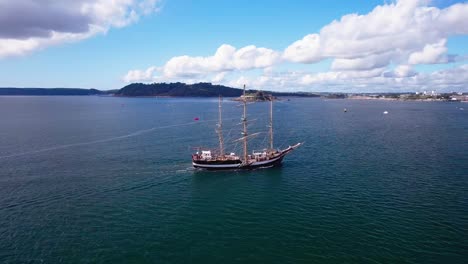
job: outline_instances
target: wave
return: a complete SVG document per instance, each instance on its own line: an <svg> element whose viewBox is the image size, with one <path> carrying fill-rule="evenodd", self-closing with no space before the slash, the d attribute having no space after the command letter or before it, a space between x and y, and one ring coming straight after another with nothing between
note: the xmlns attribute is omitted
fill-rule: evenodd
<svg viewBox="0 0 468 264"><path fill-rule="evenodd" d="M133 137L141 135L157 130L178 127L185 126L194 125L202 123L213 122L217 121L217 119L212 120L196 121L178 124L163 126L154 127L146 129L136 131L132 133L108 138L90 141L68 144L60 145L42 149L12 154L8 155L0 156L0 159L4 159L17 157L45 152L64 149L74 147L84 146L89 145L109 142Z"/></svg>

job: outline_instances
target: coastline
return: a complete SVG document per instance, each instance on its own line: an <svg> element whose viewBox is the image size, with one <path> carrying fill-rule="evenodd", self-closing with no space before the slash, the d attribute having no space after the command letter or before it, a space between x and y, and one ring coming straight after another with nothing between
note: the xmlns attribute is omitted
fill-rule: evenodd
<svg viewBox="0 0 468 264"><path fill-rule="evenodd" d="M468 100L467 98L461 99L455 99L449 98L451 99L443 98L403 98L385 97L381 97L361 96L349 96L345 99L356 100L370 100L391 101L407 101L428 102L454 102L452 103L459 102L463 102L467 104Z"/></svg>

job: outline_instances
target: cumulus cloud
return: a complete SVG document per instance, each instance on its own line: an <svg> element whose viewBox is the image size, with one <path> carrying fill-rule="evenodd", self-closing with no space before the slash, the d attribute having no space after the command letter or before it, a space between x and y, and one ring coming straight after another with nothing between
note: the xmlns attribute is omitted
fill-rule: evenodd
<svg viewBox="0 0 468 264"><path fill-rule="evenodd" d="M286 48L283 54L284 58L293 62L304 63L314 63L322 60L328 56L322 53L321 38L319 34L309 34L302 39L295 42L291 45Z"/></svg>
<svg viewBox="0 0 468 264"><path fill-rule="evenodd" d="M380 67L394 63L408 63L412 64L441 63L448 62L446 43L446 38L452 35L461 34L468 34L468 21L465 16L468 12L468 4L457 4L444 9L427 6L428 1L416 0L400 0L395 3L378 6L366 15L351 14L343 16L340 20L336 20L322 28L319 34L310 34L288 46L284 52L284 58L292 62L313 63L329 58L335 58L334 69L359 70L368 70L373 67Z"/></svg>
<svg viewBox="0 0 468 264"><path fill-rule="evenodd" d="M217 74L212 78L212 82L215 83L221 83L225 80L226 74L226 72L222 72Z"/></svg>
<svg viewBox="0 0 468 264"><path fill-rule="evenodd" d="M384 77L391 78L400 78L411 77L417 75L417 72L413 70L413 68L409 65L400 65L396 67L395 68L393 71L389 71L384 73Z"/></svg>
<svg viewBox="0 0 468 264"><path fill-rule="evenodd" d="M80 33L88 31L92 18L81 12L74 11L80 8L80 5L74 2L58 2L46 1L16 0L14 1L0 1L0 23L3 27L0 27L0 38L17 39L26 39L32 37L49 37L53 31L58 32Z"/></svg>
<svg viewBox="0 0 468 264"><path fill-rule="evenodd" d="M85 39L97 34L106 32L112 27L122 27L137 21L139 17L158 10L158 0L82 0L66 1L44 0L0 0L0 57L22 55L35 50L66 42L71 42Z"/></svg>
<svg viewBox="0 0 468 264"><path fill-rule="evenodd" d="M468 84L468 64L444 70L437 71L426 75L421 75L420 80L425 82L425 83L440 89L446 89L454 88L463 89L466 91Z"/></svg>
<svg viewBox="0 0 468 264"><path fill-rule="evenodd" d="M446 63L454 59L447 55L448 50L446 46L446 39L442 39L435 43L425 45L422 51L418 51L410 54L408 61L409 64L427 64Z"/></svg>
<svg viewBox="0 0 468 264"><path fill-rule="evenodd" d="M213 82L219 82L223 80L226 72L248 70L260 68L267 68L279 62L281 56L280 53L273 50L252 45L237 49L231 45L223 44L216 51L214 55L205 57L193 57L185 55L172 58L161 67L152 66L145 70L131 70L122 78L126 82L166 80L176 80L177 78L190 79L198 79L205 76L217 75L212 78Z"/></svg>
<svg viewBox="0 0 468 264"><path fill-rule="evenodd" d="M123 81L128 83L133 82L149 82L153 80L154 78L154 74L157 69L156 67L149 67L148 69L144 71L138 70L131 70L123 77Z"/></svg>
<svg viewBox="0 0 468 264"><path fill-rule="evenodd" d="M412 90L431 85L448 90L450 81L442 78L455 78L451 70L420 74L415 70L419 64L449 63L466 59L466 55L448 55L447 41L453 35L468 34L468 21L465 17L468 12L468 3L455 4L443 9L432 6L425 0L400 0L378 6L366 14L348 14L326 25L317 33L311 33L294 42L282 51L256 47L252 45L238 49L230 45L224 44L211 56L177 56L169 60L155 71L143 70L129 71L126 76L134 76L125 80L134 81L140 75L142 80L210 80L214 82L240 87L243 83L260 88L279 90L328 90L379 89ZM281 63L283 68L290 63L305 64L313 64L324 60L331 60L330 70L325 72L274 71ZM465 76L458 77L451 87L463 87L461 83L468 73L466 66L461 66L452 71ZM245 74L252 69L263 69L263 73Z"/></svg>
<svg viewBox="0 0 468 264"><path fill-rule="evenodd" d="M347 92L372 92L376 91L397 92L419 91L426 90L435 90L439 92L466 91L468 80L468 65L463 65L448 69L427 73L416 74L409 65L402 65L396 67L392 72L384 72L384 68L367 71L325 72L313 73L289 71L287 72L277 72L269 74L264 74L259 77L250 77L242 76L225 83L235 87L241 87L241 84L245 83L252 87L269 90L325 92L327 91L334 92L340 91Z"/></svg>
<svg viewBox="0 0 468 264"><path fill-rule="evenodd" d="M246 70L269 67L277 63L280 57L280 53L270 49L258 47L252 45L237 49L231 45L223 44L217 50L213 56L203 57L177 56L171 59L163 66L163 74L167 77L177 77L190 76L202 74L238 70Z"/></svg>
<svg viewBox="0 0 468 264"><path fill-rule="evenodd" d="M339 58L333 60L331 67L332 70L337 71L366 71L387 66L390 59L396 55L394 51L384 53L380 54L375 54L364 57L351 59Z"/></svg>

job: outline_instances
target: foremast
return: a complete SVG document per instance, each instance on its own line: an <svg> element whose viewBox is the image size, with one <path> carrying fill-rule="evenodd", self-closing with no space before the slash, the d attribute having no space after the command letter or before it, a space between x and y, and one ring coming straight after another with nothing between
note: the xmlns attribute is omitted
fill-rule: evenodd
<svg viewBox="0 0 468 264"><path fill-rule="evenodd" d="M219 140L220 156L222 158L224 157L225 153L224 146L224 142L222 128L222 97L223 96L219 95L219 100L218 105L219 111L218 116L219 118L216 131L218 135Z"/></svg>
<svg viewBox="0 0 468 264"><path fill-rule="evenodd" d="M272 150L274 149L273 144L273 97L274 96L270 95L270 121L269 126L270 144L270 150Z"/></svg>
<svg viewBox="0 0 468 264"><path fill-rule="evenodd" d="M247 139L248 134L247 133L247 106L246 91L246 87L244 83L243 90L243 115L242 119L243 129L242 135L243 133L243 155L244 163L246 163L248 162L248 158Z"/></svg>

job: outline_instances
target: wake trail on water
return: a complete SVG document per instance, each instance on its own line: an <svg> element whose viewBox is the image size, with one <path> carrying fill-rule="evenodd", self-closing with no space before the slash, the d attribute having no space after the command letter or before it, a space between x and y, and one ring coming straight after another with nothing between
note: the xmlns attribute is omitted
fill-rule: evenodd
<svg viewBox="0 0 468 264"><path fill-rule="evenodd" d="M97 140L78 143L67 144L36 150L1 156L0 155L0 159L4 159L34 154L50 151L59 150L74 147L90 145L94 144L103 143L129 138L141 135L157 130L170 128L184 126L193 125L197 124L217 121L217 119L213 119L215 120L194 121L186 123L170 125L164 126L154 127L147 129L140 130L129 134L118 136Z"/></svg>

